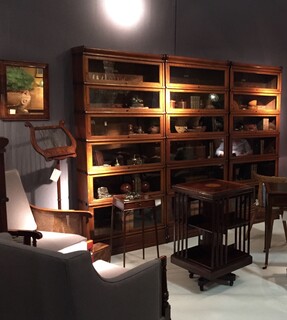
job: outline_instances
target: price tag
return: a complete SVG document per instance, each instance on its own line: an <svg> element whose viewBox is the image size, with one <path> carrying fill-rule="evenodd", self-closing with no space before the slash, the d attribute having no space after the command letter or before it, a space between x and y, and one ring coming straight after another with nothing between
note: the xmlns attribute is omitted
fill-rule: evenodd
<svg viewBox="0 0 287 320"><path fill-rule="evenodd" d="M53 182L57 182L60 177L61 173L61 171L57 169L54 169L50 178L50 180L55 181Z"/></svg>

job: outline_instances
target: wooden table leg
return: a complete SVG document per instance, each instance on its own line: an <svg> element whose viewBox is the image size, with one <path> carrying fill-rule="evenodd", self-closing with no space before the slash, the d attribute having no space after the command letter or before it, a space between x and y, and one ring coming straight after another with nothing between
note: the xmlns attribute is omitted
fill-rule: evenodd
<svg viewBox="0 0 287 320"><path fill-rule="evenodd" d="M112 255L113 236L114 222L114 210L115 212L114 206L112 206L111 219L111 223L110 238L110 249Z"/></svg>
<svg viewBox="0 0 287 320"><path fill-rule="evenodd" d="M125 267L125 262L126 246L126 218L129 212L130 211L124 211L122 212L123 216L123 267Z"/></svg>
<svg viewBox="0 0 287 320"><path fill-rule="evenodd" d="M153 209L152 207L152 211L154 222L155 233L156 239L156 244L157 256L159 259L159 249L158 234L157 226L156 211L155 206Z"/></svg>
<svg viewBox="0 0 287 320"><path fill-rule="evenodd" d="M265 265L262 269L266 269L268 265L269 251L271 245L272 231L272 202L271 204L269 200L268 202L265 214Z"/></svg>
<svg viewBox="0 0 287 320"><path fill-rule="evenodd" d="M145 223L144 218L145 220L145 215L143 211L144 210L140 210L141 217L142 221L142 245L143 255L143 259L145 259L145 242L144 233Z"/></svg>

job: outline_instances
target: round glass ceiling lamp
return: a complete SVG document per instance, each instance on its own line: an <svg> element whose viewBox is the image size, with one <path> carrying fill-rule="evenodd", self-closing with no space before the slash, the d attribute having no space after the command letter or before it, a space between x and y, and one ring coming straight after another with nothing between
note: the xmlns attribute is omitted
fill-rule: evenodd
<svg viewBox="0 0 287 320"><path fill-rule="evenodd" d="M136 25L141 19L143 15L144 11L144 5L143 0L104 0L104 8L107 14L110 18L112 22L120 27L125 28L130 28Z"/></svg>

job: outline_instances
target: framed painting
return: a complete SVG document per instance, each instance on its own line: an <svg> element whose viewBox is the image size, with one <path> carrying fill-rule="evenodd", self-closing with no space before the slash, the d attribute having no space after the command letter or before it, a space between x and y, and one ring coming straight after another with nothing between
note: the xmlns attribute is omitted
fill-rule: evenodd
<svg viewBox="0 0 287 320"><path fill-rule="evenodd" d="M48 71L48 64L28 62L6 61L2 60L0 63L1 76L0 85L1 98L0 103L0 118L6 120L49 120L49 94Z"/></svg>

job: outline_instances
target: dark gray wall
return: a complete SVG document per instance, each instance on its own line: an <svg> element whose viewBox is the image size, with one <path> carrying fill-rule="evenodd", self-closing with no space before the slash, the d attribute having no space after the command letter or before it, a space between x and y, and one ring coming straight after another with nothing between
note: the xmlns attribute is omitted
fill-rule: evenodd
<svg viewBox="0 0 287 320"><path fill-rule="evenodd" d="M62 118L73 132L73 93L72 89L70 48L79 45L109 49L160 54L164 53L186 56L272 65L287 66L285 32L287 23L284 15L287 9L287 2L283 0L264 1L260 0L242 0L238 1L222 0L144 0L146 10L143 21L136 27L130 30L119 29L108 20L103 9L103 0L0 0L0 59L44 62L49 64L50 80L50 123L56 123ZM0 120L0 135L8 137L10 141L6 157L7 168L17 168L23 177L25 186L29 192L30 200L41 205L56 206L56 184L49 181L49 176L52 171L53 163L48 163L33 150L29 141L29 133L23 122L8 122ZM285 102L286 77L284 72L281 126L281 152L280 173L287 175L286 153L284 145L287 136ZM74 166L74 159L62 163L63 175L63 197L67 199L70 188L70 199L74 198L73 193L72 178L69 185L65 181L68 165ZM42 124L48 122L36 122Z"/></svg>
<svg viewBox="0 0 287 320"><path fill-rule="evenodd" d="M287 150L286 146L287 128L286 94L287 82L286 72L287 68L287 44L285 37L287 26L286 18L287 8L287 1L281 0L266 1L256 0L242 0L238 1L222 0L176 0L176 7L177 12L175 24L176 34L175 39L175 44L173 50L176 55L188 55L194 57L233 61L256 64L279 66L283 66L283 75L282 98L280 124L281 137L280 142L280 151L279 174L287 176Z"/></svg>

